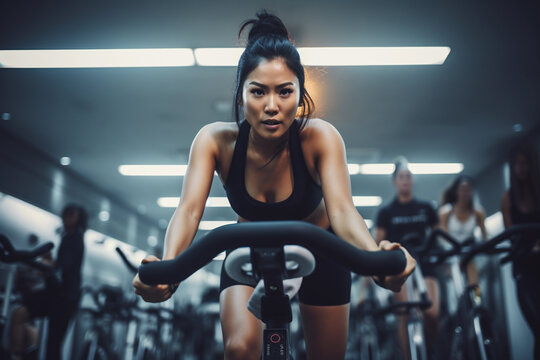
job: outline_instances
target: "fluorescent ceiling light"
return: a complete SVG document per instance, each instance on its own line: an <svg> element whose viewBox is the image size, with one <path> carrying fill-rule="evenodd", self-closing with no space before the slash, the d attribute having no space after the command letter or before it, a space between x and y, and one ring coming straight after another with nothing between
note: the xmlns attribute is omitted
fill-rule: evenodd
<svg viewBox="0 0 540 360"><path fill-rule="evenodd" d="M153 49L92 49L70 50L0 50L0 67L13 68L92 68L115 67L169 67L190 66L194 66L194 59L193 50L188 48L157 48Z"/></svg>
<svg viewBox="0 0 540 360"><path fill-rule="evenodd" d="M195 48L194 53L197 65L202 66L237 66L239 61L240 57L244 50L244 48Z"/></svg>
<svg viewBox="0 0 540 360"><path fill-rule="evenodd" d="M360 173L360 165L358 164L347 164L349 175L356 175Z"/></svg>
<svg viewBox="0 0 540 360"><path fill-rule="evenodd" d="M429 46L427 47L312 47L298 48L303 64L309 66L362 66L385 65L442 65L450 52L450 47L443 47Z"/></svg>
<svg viewBox="0 0 540 360"><path fill-rule="evenodd" d="M227 197L208 197L206 204L207 207L230 207L230 205ZM180 197L161 197L156 201L160 207L173 207L171 208L177 207L180 200Z"/></svg>
<svg viewBox="0 0 540 360"><path fill-rule="evenodd" d="M208 197L206 204L207 207L230 207L230 205L229 201L227 197Z"/></svg>
<svg viewBox="0 0 540 360"><path fill-rule="evenodd" d="M382 198L379 196L353 196L353 202L355 206L360 207L367 207L378 206L382 203Z"/></svg>
<svg viewBox="0 0 540 360"><path fill-rule="evenodd" d="M238 221L200 221L199 228L201 230L212 230L218 227L230 224L234 224Z"/></svg>
<svg viewBox="0 0 540 360"><path fill-rule="evenodd" d="M385 65L438 65L443 64L450 52L450 48L445 46L429 46L425 47L297 47L303 64L307 66L362 66ZM244 49L242 48L198 48L194 50L197 64L201 66L236 66Z"/></svg>
<svg viewBox="0 0 540 360"><path fill-rule="evenodd" d="M178 206L180 198L178 197L160 197L159 199L158 197L157 204L161 207L170 208L174 208Z"/></svg>
<svg viewBox="0 0 540 360"><path fill-rule="evenodd" d="M353 202L355 206L363 207L378 206L381 204L382 200L381 196L353 196ZM206 203L206 207L231 207L227 197L208 197ZM160 207L177 207L180 200L180 197L161 197L156 201Z"/></svg>
<svg viewBox="0 0 540 360"><path fill-rule="evenodd" d="M187 169L187 165L121 165L117 168L121 175L128 176L184 176Z"/></svg>
<svg viewBox="0 0 540 360"><path fill-rule="evenodd" d="M463 164L459 163L409 163L409 168L413 174L456 174L462 172L464 167Z"/></svg>
<svg viewBox="0 0 540 360"><path fill-rule="evenodd" d="M119 165L118 170L123 176L184 176L187 169L187 165ZM456 174L462 172L464 167L462 163L408 163L409 168L413 174ZM394 163L364 164L347 164L348 170L350 175L355 175L359 174L368 175L385 175L392 174L394 170Z"/></svg>
<svg viewBox="0 0 540 360"><path fill-rule="evenodd" d="M464 167L462 163L409 163L408 166L413 174L457 174L463 171ZM381 163L379 164L357 164L358 168L354 167L354 169L358 171L356 174L372 175L388 175L393 173L394 169L394 164L390 163ZM353 164L349 164L349 169L350 169Z"/></svg>
<svg viewBox="0 0 540 360"><path fill-rule="evenodd" d="M0 50L0 67L19 68L91 68L114 67L171 67L192 66L196 64L200 66L236 66L244 48L197 48L193 50L188 48L156 48L154 49L101 49L47 50ZM303 64L307 66L358 66L381 65L428 65L443 64L450 51L449 47L428 46L428 47L298 47Z"/></svg>
<svg viewBox="0 0 540 360"><path fill-rule="evenodd" d="M185 176L188 166L186 165L120 165L118 168L119 173L125 176ZM217 176L216 171L213 175Z"/></svg>

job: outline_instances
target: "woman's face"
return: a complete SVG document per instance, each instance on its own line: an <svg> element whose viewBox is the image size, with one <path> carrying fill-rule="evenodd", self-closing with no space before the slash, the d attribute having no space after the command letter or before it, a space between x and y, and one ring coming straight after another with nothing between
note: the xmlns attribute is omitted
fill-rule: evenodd
<svg viewBox="0 0 540 360"><path fill-rule="evenodd" d="M76 228L79 216L79 213L75 210L69 210L64 214L62 218L63 222L63 225L66 231L72 231Z"/></svg>
<svg viewBox="0 0 540 360"><path fill-rule="evenodd" d="M469 202L471 199L473 195L473 189L471 184L467 181L462 181L459 185L457 191L457 195L458 201Z"/></svg>
<svg viewBox="0 0 540 360"><path fill-rule="evenodd" d="M394 179L394 184L396 188L398 193L404 195L410 195L412 192L413 183L412 176L411 172L408 169L402 168L397 173Z"/></svg>
<svg viewBox="0 0 540 360"><path fill-rule="evenodd" d="M527 160L524 155L520 154L516 156L513 166L512 170L517 178L520 180L526 180L529 174L528 173L528 165Z"/></svg>
<svg viewBox="0 0 540 360"><path fill-rule="evenodd" d="M271 60L262 60L259 64L247 77L243 85L242 98L242 102L245 117L258 136L267 139L278 139L285 135L295 118L298 107L300 95L299 81L295 74L290 70L282 58L275 58Z"/></svg>

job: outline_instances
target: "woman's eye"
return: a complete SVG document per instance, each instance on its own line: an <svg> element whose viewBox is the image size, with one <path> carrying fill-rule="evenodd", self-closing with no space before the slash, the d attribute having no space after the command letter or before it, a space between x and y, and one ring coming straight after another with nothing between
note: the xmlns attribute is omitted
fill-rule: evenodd
<svg viewBox="0 0 540 360"><path fill-rule="evenodd" d="M290 94L294 91L293 90L289 88L285 88L280 91L280 95L284 95L285 96Z"/></svg>
<svg viewBox="0 0 540 360"><path fill-rule="evenodd" d="M265 93L260 89L252 89L251 92L253 94L256 96L261 96Z"/></svg>

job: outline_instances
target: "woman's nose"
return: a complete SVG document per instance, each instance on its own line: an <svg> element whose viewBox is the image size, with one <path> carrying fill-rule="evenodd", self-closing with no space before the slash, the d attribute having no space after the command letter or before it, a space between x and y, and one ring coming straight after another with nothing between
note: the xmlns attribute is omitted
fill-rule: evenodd
<svg viewBox="0 0 540 360"><path fill-rule="evenodd" d="M269 96L264 111L268 114L272 115L277 114L277 113L279 110L278 108L276 98L275 100L274 96Z"/></svg>

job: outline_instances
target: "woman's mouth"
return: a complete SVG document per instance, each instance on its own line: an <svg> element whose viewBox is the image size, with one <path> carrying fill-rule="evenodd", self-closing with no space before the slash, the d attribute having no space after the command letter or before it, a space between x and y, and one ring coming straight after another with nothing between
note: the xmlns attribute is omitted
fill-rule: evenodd
<svg viewBox="0 0 540 360"><path fill-rule="evenodd" d="M262 121L262 123L264 126L266 128L270 130L275 130L280 127L281 122L277 120L273 119L270 119Z"/></svg>

